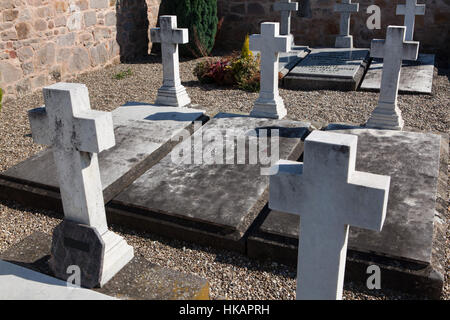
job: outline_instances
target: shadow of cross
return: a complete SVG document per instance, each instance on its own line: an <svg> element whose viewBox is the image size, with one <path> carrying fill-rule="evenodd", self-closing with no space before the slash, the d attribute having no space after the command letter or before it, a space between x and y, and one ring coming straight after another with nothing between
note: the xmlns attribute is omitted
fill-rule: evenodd
<svg viewBox="0 0 450 320"><path fill-rule="evenodd" d="M81 84L67 83L58 83L43 89L45 103L45 107L29 110L29 118L34 142L52 147L55 162L58 171L59 183L65 218L70 221L95 227L101 234L107 231L107 227L97 154L102 151L113 147L115 143L112 118L111 113L91 110L87 86Z"/></svg>
<svg viewBox="0 0 450 320"><path fill-rule="evenodd" d="M250 36L249 44L251 51L259 51L261 55L260 78L260 93L259 97L255 102L254 107L250 114L252 117L263 117L279 119L283 118L287 113L282 99L279 94L278 83L279 77L278 73L279 69L279 52L291 52L291 40L289 36L281 36L279 32L279 23L266 22L261 24L261 34L254 34Z"/></svg>
<svg viewBox="0 0 450 320"><path fill-rule="evenodd" d="M406 26L406 30L405 41L413 41L415 22L415 15L425 15L426 4L417 4L417 0L406 0L406 4L401 4L397 5L396 10L396 15L404 15L404 25Z"/></svg>
<svg viewBox="0 0 450 320"><path fill-rule="evenodd" d="M160 28L152 28L150 32L152 42L157 43L161 43L161 49L163 69L163 86L158 90L158 94L156 104L175 106L185 106L191 102L184 87L181 83L179 67L179 52L178 45L187 43L189 42L188 29L177 28L177 16L160 16Z"/></svg>
<svg viewBox="0 0 450 320"><path fill-rule="evenodd" d="M390 177L355 171L357 136L319 131L315 130L305 139L304 163L282 160L272 168L270 183L269 209L300 215L300 225L297 282L297 299L316 299L333 300L342 298L349 226L380 231L385 219L390 181Z"/></svg>
<svg viewBox="0 0 450 320"><path fill-rule="evenodd" d="M389 26L387 30L386 40L376 39L372 40L370 54L372 58L383 58L383 67L379 99L378 104L367 123L365 127L372 128L398 130L402 130L404 123L399 109L397 103L398 92L402 63L403 60L417 60L419 49L419 42L409 41L405 41L405 33L406 27L402 26Z"/></svg>

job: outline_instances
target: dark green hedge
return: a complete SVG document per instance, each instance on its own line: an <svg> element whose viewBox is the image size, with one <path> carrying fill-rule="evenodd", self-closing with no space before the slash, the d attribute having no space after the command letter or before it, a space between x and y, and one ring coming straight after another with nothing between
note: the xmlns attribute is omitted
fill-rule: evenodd
<svg viewBox="0 0 450 320"><path fill-rule="evenodd" d="M182 55L195 56L199 56L208 55L212 50L214 45L218 22L217 11L217 0L163 0L160 7L160 15L176 15L177 17L179 28L189 28L189 44L180 46L180 52Z"/></svg>

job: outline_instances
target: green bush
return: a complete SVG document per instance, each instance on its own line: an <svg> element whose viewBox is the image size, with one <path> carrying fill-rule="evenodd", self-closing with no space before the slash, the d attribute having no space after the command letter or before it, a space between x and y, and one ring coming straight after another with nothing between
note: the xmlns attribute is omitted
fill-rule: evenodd
<svg viewBox="0 0 450 320"><path fill-rule="evenodd" d="M235 53L231 56L217 59L208 59L197 64L194 70L194 75L203 83L215 83L219 85L233 85L243 90L254 92L260 91L260 59L259 55L255 58L249 48L249 41L247 37L240 54Z"/></svg>
<svg viewBox="0 0 450 320"><path fill-rule="evenodd" d="M1 88L0 89L0 112L2 108L2 98L3 92Z"/></svg>
<svg viewBox="0 0 450 320"><path fill-rule="evenodd" d="M163 0L160 7L160 15L177 15L178 27L189 29L189 43L185 45L180 45L180 54L197 57L209 55L214 45L218 22L217 11L217 0Z"/></svg>

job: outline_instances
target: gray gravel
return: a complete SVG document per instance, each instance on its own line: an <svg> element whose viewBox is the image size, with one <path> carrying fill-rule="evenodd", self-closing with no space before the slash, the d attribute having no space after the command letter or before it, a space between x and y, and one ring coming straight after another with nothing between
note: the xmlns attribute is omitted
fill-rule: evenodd
<svg viewBox="0 0 450 320"><path fill-rule="evenodd" d="M111 229L122 234L135 249L137 254L143 256L152 262L180 271L193 273L208 279L211 287L211 297L215 299L293 299L295 295L295 270L280 264L268 262L256 262L238 254L159 237L151 234L138 233L113 225ZM72 81L86 84L89 88L92 108L110 111L128 101L136 101L153 103L163 75L159 58L152 58L144 63L130 64L121 64L80 76ZM310 91L306 92L280 89L286 105L289 119L306 120L322 123L337 122L364 123L376 105L378 94L369 92ZM43 148L32 143L26 111L43 104L41 91L19 99L5 103L0 114L0 172L24 160ZM449 132L449 121L450 89L447 70L441 70L440 75L435 68L435 78L433 86L433 95L401 95L398 100L407 127L425 131L440 132ZM191 73L197 60L181 62L181 76L193 102L201 105L211 116L219 112L234 112L249 113L258 94L249 93L231 88L221 88L214 85L200 85ZM51 212L20 207L13 203L0 202L0 252L37 230L50 234L60 220ZM345 299L402 299L415 298L401 293L382 290L375 293L348 283L344 295ZM444 299L450 299L449 275L450 270L447 262ZM113 75L129 69L132 71L132 75L122 80L115 80ZM450 257L450 235L447 229L447 257Z"/></svg>

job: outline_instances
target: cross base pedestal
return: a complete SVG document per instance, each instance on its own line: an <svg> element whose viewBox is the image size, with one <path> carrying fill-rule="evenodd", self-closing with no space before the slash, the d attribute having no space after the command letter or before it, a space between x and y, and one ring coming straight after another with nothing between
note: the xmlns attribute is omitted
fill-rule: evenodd
<svg viewBox="0 0 450 320"><path fill-rule="evenodd" d="M353 37L352 35L344 36L340 35L339 37L338 35L335 41L335 47L338 48L353 48Z"/></svg>
<svg viewBox="0 0 450 320"><path fill-rule="evenodd" d="M180 85L176 87L172 87L162 86L158 91L157 98L155 104L157 105L174 106L179 107L183 107L190 104L191 101L188 95L184 86Z"/></svg>
<svg viewBox="0 0 450 320"><path fill-rule="evenodd" d="M280 96L272 100L261 99L257 99L254 105L253 109L250 114L251 117L263 118L282 119L287 115L287 111L285 107L284 103Z"/></svg>
<svg viewBox="0 0 450 320"><path fill-rule="evenodd" d="M365 126L368 128L380 129L393 130L403 130L404 122L401 115L401 110L396 106L393 108L391 103L384 103L380 102L373 112Z"/></svg>
<svg viewBox="0 0 450 320"><path fill-rule="evenodd" d="M87 288L102 287L134 257L134 251L133 247L129 246L123 238L111 231L107 231L101 234L95 228L65 220L55 228L52 241L51 258L49 262L50 268L53 272L55 276L65 281L75 281L76 269L80 270L80 286Z"/></svg>

